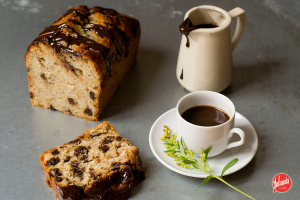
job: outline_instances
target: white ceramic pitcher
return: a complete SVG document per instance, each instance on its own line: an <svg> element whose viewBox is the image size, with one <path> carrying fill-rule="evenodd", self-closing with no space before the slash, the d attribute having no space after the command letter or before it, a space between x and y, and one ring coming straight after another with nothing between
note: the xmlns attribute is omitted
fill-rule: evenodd
<svg viewBox="0 0 300 200"><path fill-rule="evenodd" d="M184 19L189 18L193 25L208 24L213 24L219 26L215 28L200 28L192 31L188 34L190 46L186 47L187 39L183 34L181 42L176 72L176 75L181 85L190 92L207 90L211 91L220 92L229 86L232 80L232 53L236 46L241 36L245 22L245 11L238 7L228 12L218 7L207 5L191 8L186 14ZM231 33L230 26L232 19L238 17L236 29L233 39L231 41Z"/></svg>

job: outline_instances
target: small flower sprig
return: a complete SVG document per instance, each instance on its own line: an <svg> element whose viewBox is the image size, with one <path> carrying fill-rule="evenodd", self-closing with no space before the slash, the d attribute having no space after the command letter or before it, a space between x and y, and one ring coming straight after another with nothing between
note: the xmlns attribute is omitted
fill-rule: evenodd
<svg viewBox="0 0 300 200"><path fill-rule="evenodd" d="M199 170L209 175L202 181L197 190L198 191L202 185L208 182L211 178L215 178L224 183L230 187L250 198L255 199L231 185L225 181L222 177L225 172L226 171L233 166L238 162L238 158L235 158L232 160L224 167L220 176L216 175L209 165L207 161L207 156L210 151L212 147L212 146L203 151L201 148L201 154L199 159L200 159L202 163L201 163L196 159L195 158L192 151L186 147L186 146L182 138L180 140L180 144L177 140L177 136L176 132L172 137L170 134L170 130L168 126L164 126L164 133L160 140L164 142L165 148L168 150L164 151L166 155L174 158L174 161L178 161L176 164L181 167L193 170L194 169L195 169Z"/></svg>

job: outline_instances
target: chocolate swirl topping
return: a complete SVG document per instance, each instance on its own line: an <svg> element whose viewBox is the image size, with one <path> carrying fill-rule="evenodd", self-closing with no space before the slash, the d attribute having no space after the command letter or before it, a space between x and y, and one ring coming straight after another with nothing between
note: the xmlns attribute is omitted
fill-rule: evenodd
<svg viewBox="0 0 300 200"><path fill-rule="evenodd" d="M140 25L138 20L125 15L119 14L116 10L98 7L89 8L85 6L80 6L70 9L64 14L60 16L56 22L50 27L46 27L32 43L32 45L38 45L39 42L46 43L55 49L57 53L64 52L71 53L76 56L80 56L80 54L92 53L96 55L101 54L106 61L107 69L110 78L111 76L111 65L115 60L122 61L123 53L126 58L129 53L128 48L131 36L135 37ZM97 35L98 39L91 37L91 32ZM115 47L115 52L112 52L114 48L109 48L111 42Z"/></svg>

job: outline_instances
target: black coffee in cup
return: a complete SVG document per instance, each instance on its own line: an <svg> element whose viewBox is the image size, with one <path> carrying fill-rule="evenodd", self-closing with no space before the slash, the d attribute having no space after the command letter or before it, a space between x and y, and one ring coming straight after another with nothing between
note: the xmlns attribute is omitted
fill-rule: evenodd
<svg viewBox="0 0 300 200"><path fill-rule="evenodd" d="M224 111L216 107L203 105L204 106L198 106L190 108L185 111L181 114L182 118L191 123L196 125L203 126L216 126L224 123L230 119L229 115Z"/></svg>

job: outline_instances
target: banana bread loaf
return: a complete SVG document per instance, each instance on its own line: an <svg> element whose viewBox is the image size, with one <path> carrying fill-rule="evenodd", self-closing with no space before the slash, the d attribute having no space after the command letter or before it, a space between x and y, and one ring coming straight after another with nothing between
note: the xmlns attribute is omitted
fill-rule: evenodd
<svg viewBox="0 0 300 200"><path fill-rule="evenodd" d="M116 131L114 127L107 122L103 123L93 128L86 131L80 136L74 140L45 152L40 155L40 162L47 179L49 186L52 186L56 193L56 197L60 199L83 199L87 198L94 199L110 199L117 200L126 199L129 195L133 185L140 183L145 177L143 167L139 157L139 148L131 145L126 138L122 138Z"/></svg>
<svg viewBox="0 0 300 200"><path fill-rule="evenodd" d="M36 106L41 106L52 110L56 110L89 120L98 120L105 107L108 103L120 82L133 63L136 57L141 33L140 25L138 20L126 15L120 14L114 10L100 7L89 8L85 6L79 6L69 10L54 23L50 27L46 27L44 31L31 43L26 52L25 59L28 73L29 89L32 104Z"/></svg>

